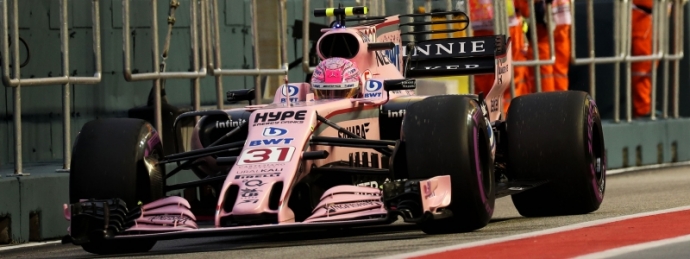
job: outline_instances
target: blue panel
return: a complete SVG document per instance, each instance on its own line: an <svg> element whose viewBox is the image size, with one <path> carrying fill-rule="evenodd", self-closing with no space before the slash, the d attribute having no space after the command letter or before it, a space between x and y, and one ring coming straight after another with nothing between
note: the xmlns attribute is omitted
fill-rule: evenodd
<svg viewBox="0 0 690 259"><path fill-rule="evenodd" d="M59 30L49 30L49 25L45 19L43 23L37 22L33 24L32 30L20 30L20 37L26 41L30 55L30 59L25 67L21 67L21 72L22 78L36 78L58 76L61 72L61 60L60 37ZM27 63L27 47L20 42L20 63ZM40 17L47 18L47 16L37 16L38 21Z"/></svg>
<svg viewBox="0 0 690 259"><path fill-rule="evenodd" d="M0 102L2 102L0 105L0 143L7 143L3 145L0 145L0 167L2 167L12 163L10 156L12 144L12 137L9 132L10 122L10 116L11 108L13 104L12 93L12 89L10 88L3 87L0 90Z"/></svg>
<svg viewBox="0 0 690 259"><path fill-rule="evenodd" d="M130 26L140 28L149 28L151 24L151 6L150 1L130 0ZM110 0L112 13L111 14L113 28L121 29L123 24L122 15L122 4L124 0ZM167 15L161 16L161 9L167 1L159 1L158 5L159 9L159 23L163 23L167 19ZM100 13L104 14L103 8Z"/></svg>
<svg viewBox="0 0 690 259"><path fill-rule="evenodd" d="M668 120L668 129L664 136L668 137L667 142L669 146L675 142L677 146L677 161L686 161L690 160L690 120L686 119L681 119L679 120ZM666 162L671 162L671 151L670 147L666 149L665 154L669 154L665 156Z"/></svg>
<svg viewBox="0 0 690 259"><path fill-rule="evenodd" d="M302 57L302 39L295 40L292 36L294 28L294 20L302 20L302 6L301 1L289 1L286 6L287 10L287 25L286 23L287 31L286 33L287 37L288 63ZM290 70L288 75L290 82L300 82L304 81L306 74L304 73L300 63L300 65Z"/></svg>
<svg viewBox="0 0 690 259"><path fill-rule="evenodd" d="M69 226L69 221L65 220L62 211L62 204L69 203L69 189L65 187L69 185L69 177L65 174L53 174L49 175L43 175L39 177L25 178L20 179L20 197L21 211L20 215L28 220L30 212L36 211L40 212L41 227L40 232L41 238L49 239L62 237L66 234ZM22 235L28 240L29 232L29 225L27 220L22 220Z"/></svg>
<svg viewBox="0 0 690 259"><path fill-rule="evenodd" d="M120 20L116 21L112 19L112 14L116 12L115 9L111 8L111 1L118 3L122 1L116 0L106 0L101 5L101 20L102 64L104 73L120 73L122 76L123 64L123 39ZM118 29L112 29L119 25ZM135 29L139 31L144 29ZM117 7L121 8L121 4Z"/></svg>
<svg viewBox="0 0 690 259"><path fill-rule="evenodd" d="M690 96L690 73L685 73L682 71L687 71L690 66L690 58L687 58L688 54L685 54L685 58L680 61L680 83L678 96L680 96L680 100L679 111L680 115L685 117L690 116L690 100L687 98L682 98L685 97ZM684 44L683 49L684 49L684 53L690 53L690 33L688 33L688 24L690 24L690 15L686 15L690 12L690 4L685 4L685 8L684 13L685 13L683 22L684 26L683 40Z"/></svg>
<svg viewBox="0 0 690 259"><path fill-rule="evenodd" d="M222 67L224 69L245 69L254 68L253 61L252 43L250 21L250 6L249 1L244 1L224 2L226 12L230 11L235 12L239 11L244 14L240 16L243 20L237 20L240 18L232 18L232 25L224 26L220 27ZM254 86L254 77L244 76L229 76L223 78L223 93L230 90L239 89L250 88ZM212 97L215 98L215 90Z"/></svg>
<svg viewBox="0 0 690 259"><path fill-rule="evenodd" d="M4 156L0 156L0 158L4 157L4 159L0 162L0 166L4 167L10 165L10 166L14 164L14 148L15 144L14 137L14 126L12 120L12 113L14 102L10 100L8 110L7 120L1 123L0 124L4 130L0 130L0 134L5 134L1 136L3 141L8 144L3 147L0 147L0 152L4 152Z"/></svg>
<svg viewBox="0 0 690 259"><path fill-rule="evenodd" d="M86 76L90 77L93 76L95 69L95 63L93 51L93 33L91 29L77 28L72 30L73 36L69 39L70 55L69 59L70 63L69 67L70 75L82 76ZM60 72L62 72L62 68L60 68Z"/></svg>
<svg viewBox="0 0 690 259"><path fill-rule="evenodd" d="M166 71L174 72L175 71L189 71L192 67L191 45L191 41L190 34L188 29L181 29L175 30L172 34L170 48L169 47L168 57L166 60ZM162 56L165 41L165 36L161 36L160 41L161 48L160 52ZM162 32L165 33L165 30Z"/></svg>
<svg viewBox="0 0 690 259"><path fill-rule="evenodd" d="M251 4L251 0L242 0L243 3L244 1L244 5L241 7L243 11L246 14L242 17L244 17L244 22L243 20L242 25L247 26L251 26L252 22ZM240 8L238 5L238 9Z"/></svg>
<svg viewBox="0 0 690 259"><path fill-rule="evenodd" d="M249 12L245 11L249 8L249 3L245 0L240 1L236 0L228 0L222 1L218 0L218 4L221 5L219 9L218 14L220 16L219 23L222 23L223 19L225 21L225 25L245 25L250 16ZM224 15L222 11L219 10L224 10Z"/></svg>
<svg viewBox="0 0 690 259"><path fill-rule="evenodd" d="M39 17L43 16L46 12L40 10L42 6L49 4L45 1L40 1L43 3L31 3L31 1L23 0L18 1L19 23L19 29L28 29L33 27L37 20L42 21L40 20L44 20ZM12 8L12 4L8 2L8 8ZM49 1L52 2L58 2L56 1Z"/></svg>
<svg viewBox="0 0 690 259"><path fill-rule="evenodd" d="M13 89L4 87L0 89L0 123L4 122L7 118L5 117L8 113L8 108L12 105L11 102L12 94L12 90ZM2 136L2 134L1 133L0 136L0 141Z"/></svg>
<svg viewBox="0 0 690 259"><path fill-rule="evenodd" d="M639 165L648 165L657 164L660 157L662 163L672 162L672 150L671 146L675 142L678 148L677 153L677 161L685 161L690 160L690 138L688 138L688 132L690 132L690 120L686 119L680 119L676 120L667 120L647 121L641 120L628 123L618 123L604 122L603 127L607 150L608 168L612 169L635 166L638 166L638 154L637 149L640 148ZM627 148L627 157L622 151ZM661 143L661 150L657 149ZM623 163L627 159L627 166Z"/></svg>
<svg viewBox="0 0 690 259"><path fill-rule="evenodd" d="M254 56L255 54L253 49L253 45L251 31L251 27L246 27L250 29L250 33L244 35L243 40L244 53L243 57L244 61L242 64L243 68L256 68L254 60ZM230 89L236 89L242 88L249 89L255 87L255 76L244 76L244 86L239 86ZM231 90L229 89L225 88L228 90ZM242 77L238 78L239 79Z"/></svg>
<svg viewBox="0 0 690 259"><path fill-rule="evenodd" d="M20 211L20 199L19 190L20 186L18 178L10 178L4 177L0 179L0 189L4 195L0 195L0 216L6 216L8 213L11 218L10 234L10 238L15 241L19 241L21 238L21 219L19 211ZM11 173L12 171L3 170L2 173ZM28 239L28 235L24 240Z"/></svg>
<svg viewBox="0 0 690 259"><path fill-rule="evenodd" d="M92 20L92 5L93 7L92 1L82 0L76 1L70 1L70 5L69 14L72 24L76 28L91 28L93 23Z"/></svg>
<svg viewBox="0 0 690 259"><path fill-rule="evenodd" d="M60 28L60 6L59 1L48 1L50 2L49 13L48 11L50 28L52 30L59 30ZM74 12L73 4L69 4L69 1L68 4L68 15L72 15ZM73 26L73 19L68 19L68 27L71 29ZM28 3L30 1L19 1Z"/></svg>

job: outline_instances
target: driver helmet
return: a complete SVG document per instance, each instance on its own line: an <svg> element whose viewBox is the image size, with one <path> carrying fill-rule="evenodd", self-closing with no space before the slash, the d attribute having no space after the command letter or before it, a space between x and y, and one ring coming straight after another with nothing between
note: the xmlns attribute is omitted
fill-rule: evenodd
<svg viewBox="0 0 690 259"><path fill-rule="evenodd" d="M313 73L311 81L311 86L315 96L318 99L334 99L351 98L355 96L359 93L359 89L361 82L360 71L352 61L342 58L329 58L318 64Z"/></svg>

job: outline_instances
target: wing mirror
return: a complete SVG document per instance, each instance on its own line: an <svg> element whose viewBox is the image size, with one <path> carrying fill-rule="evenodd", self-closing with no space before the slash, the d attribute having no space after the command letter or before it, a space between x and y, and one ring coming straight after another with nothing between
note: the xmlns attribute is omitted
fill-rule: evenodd
<svg viewBox="0 0 690 259"><path fill-rule="evenodd" d="M236 90L228 91L226 94L226 100L229 102L245 101L249 101L249 105L251 105L251 101L255 99L254 89L239 89L241 90Z"/></svg>
<svg viewBox="0 0 690 259"><path fill-rule="evenodd" d="M378 51L387 50L391 49L395 47L395 43L391 42L383 42L379 43L368 43L367 46L367 51Z"/></svg>
<svg viewBox="0 0 690 259"><path fill-rule="evenodd" d="M411 90L416 89L416 79L394 79L392 80L386 80L383 82L384 88L385 91L404 90Z"/></svg>

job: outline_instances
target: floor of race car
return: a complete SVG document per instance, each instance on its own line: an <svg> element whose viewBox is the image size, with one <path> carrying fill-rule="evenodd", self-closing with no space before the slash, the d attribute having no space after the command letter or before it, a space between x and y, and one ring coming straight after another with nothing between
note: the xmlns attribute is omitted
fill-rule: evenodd
<svg viewBox="0 0 690 259"><path fill-rule="evenodd" d="M216 228L211 222L200 222L198 230L190 230L170 232L132 235L122 235L114 237L117 239L131 239L154 238L162 240L181 238L219 236L268 233L287 231L293 231L315 229L336 229L385 224L391 221L386 218L379 218L375 219L371 219L355 220L339 222L325 222L303 223L271 224L266 225L244 226Z"/></svg>

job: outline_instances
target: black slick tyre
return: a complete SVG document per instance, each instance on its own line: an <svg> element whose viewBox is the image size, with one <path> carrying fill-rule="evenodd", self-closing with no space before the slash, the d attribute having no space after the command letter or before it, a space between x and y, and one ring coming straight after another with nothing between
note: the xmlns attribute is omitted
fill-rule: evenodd
<svg viewBox="0 0 690 259"><path fill-rule="evenodd" d="M527 217L584 214L596 211L602 203L605 191L606 165L605 146L600 116L594 100L585 92L572 91L530 94L518 97L511 102L507 117L508 145L508 171L511 178L518 180L549 181L533 189L512 195L512 200L520 214Z"/></svg>
<svg viewBox="0 0 690 259"><path fill-rule="evenodd" d="M407 157L408 172L410 179L424 180L441 175L451 175L451 202L447 209L453 213L451 217L421 222L422 231L429 234L454 233L472 231L486 226L492 217L495 199L495 189L493 159L491 154L487 121L478 102L467 96L453 95L431 96L414 104L408 108L402 125Z"/></svg>
<svg viewBox="0 0 690 259"><path fill-rule="evenodd" d="M156 164L163 156L163 148L156 130L147 122L137 119L101 119L88 122L82 128L73 147L71 165L70 180L70 203L76 203L83 199L94 199L98 200L118 198L124 201L130 210L140 204L145 204L163 197L164 193L163 187L164 167ZM89 243L82 244L83 249L90 253L99 254L142 252L150 250L155 244L156 240L139 240L135 241L113 240L107 240L94 236ZM71 225L81 224L73 220Z"/></svg>

